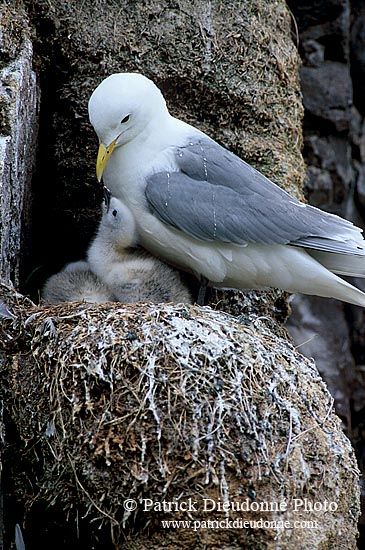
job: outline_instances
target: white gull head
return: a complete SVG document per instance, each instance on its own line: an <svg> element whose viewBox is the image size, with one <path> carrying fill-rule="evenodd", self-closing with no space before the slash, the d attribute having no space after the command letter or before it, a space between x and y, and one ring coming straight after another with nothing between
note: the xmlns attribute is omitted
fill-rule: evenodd
<svg viewBox="0 0 365 550"><path fill-rule="evenodd" d="M146 77L138 73L117 73L111 75L101 82L91 95L88 106L90 121L99 139L100 144L105 145L100 152L98 177L102 175L103 169L115 147L119 147L131 141L142 133L149 130L150 125L155 121L160 121L168 115L165 99L156 85Z"/></svg>

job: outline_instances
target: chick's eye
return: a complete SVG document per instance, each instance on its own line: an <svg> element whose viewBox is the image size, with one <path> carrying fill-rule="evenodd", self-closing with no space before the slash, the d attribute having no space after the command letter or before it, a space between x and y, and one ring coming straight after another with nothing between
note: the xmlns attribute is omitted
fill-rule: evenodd
<svg viewBox="0 0 365 550"><path fill-rule="evenodd" d="M117 217L118 212L116 211L118 210L113 210L112 213L113 216L116 217Z"/></svg>
<svg viewBox="0 0 365 550"><path fill-rule="evenodd" d="M130 115L126 115L121 121L122 124L128 122L128 121L130 117Z"/></svg>

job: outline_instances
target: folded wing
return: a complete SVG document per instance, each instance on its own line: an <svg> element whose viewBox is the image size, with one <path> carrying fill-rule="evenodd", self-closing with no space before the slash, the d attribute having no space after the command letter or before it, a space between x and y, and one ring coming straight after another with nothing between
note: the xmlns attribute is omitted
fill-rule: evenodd
<svg viewBox="0 0 365 550"><path fill-rule="evenodd" d="M146 196L150 209L162 221L199 240L228 242L244 246L250 243L287 244L325 252L365 256L365 246L361 230L348 221L305 204L292 197L251 166L213 141L200 136L192 140L185 146L173 149L179 171L154 173L147 179Z"/></svg>

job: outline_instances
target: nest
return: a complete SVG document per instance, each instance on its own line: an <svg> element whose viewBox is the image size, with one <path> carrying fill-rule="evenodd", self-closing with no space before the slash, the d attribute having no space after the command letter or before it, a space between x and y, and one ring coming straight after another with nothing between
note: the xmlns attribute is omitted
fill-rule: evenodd
<svg viewBox="0 0 365 550"><path fill-rule="evenodd" d="M274 544L277 538L290 549L306 539L306 548L320 537L324 545L337 537L336 521L341 521L351 540L358 508L356 483L357 477L350 444L341 431L339 420L333 413L333 403L313 363L300 356L288 341L274 335L263 318L252 315L243 321L209 308L181 305L126 305L111 303L99 306L77 304L28 309L15 319L3 319L2 326L7 335L7 358L4 365L7 383L5 400L19 437L18 457L12 456L12 471L17 493L28 515L40 503L46 507L57 507L60 517L75 527L82 517L92 535L93 544L112 545L119 548L161 548L161 535L170 548L198 548L196 541L207 546L263 548ZM189 498L197 502L198 512L193 511L187 516L198 521L227 517L222 512L202 511L204 499L225 503L233 501L288 502L288 510L280 517L319 521L317 530L254 529L197 531L183 530L177 534L161 528L161 520L188 519L182 511L144 510L144 498L156 502L187 502ZM289 502L305 496L309 499L335 501L339 506L335 513L293 511ZM278 516L272 511L258 512L229 510L228 518L272 520ZM129 498L139 503L136 510L126 510L122 505Z"/></svg>

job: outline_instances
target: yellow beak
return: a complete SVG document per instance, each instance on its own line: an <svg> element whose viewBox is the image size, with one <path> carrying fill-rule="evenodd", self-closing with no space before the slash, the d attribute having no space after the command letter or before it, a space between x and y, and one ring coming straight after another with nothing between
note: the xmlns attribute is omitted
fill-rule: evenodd
<svg viewBox="0 0 365 550"><path fill-rule="evenodd" d="M116 142L119 136L114 140L106 147L104 143L100 143L97 157L96 166L96 173L98 181L100 182L105 168L110 157L115 147Z"/></svg>

